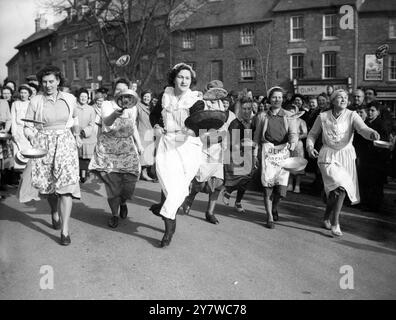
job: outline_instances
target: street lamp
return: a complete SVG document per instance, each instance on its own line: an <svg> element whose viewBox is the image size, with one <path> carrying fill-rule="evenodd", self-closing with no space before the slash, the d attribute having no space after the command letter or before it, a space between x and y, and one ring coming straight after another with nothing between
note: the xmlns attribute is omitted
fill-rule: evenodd
<svg viewBox="0 0 396 320"><path fill-rule="evenodd" d="M347 81L348 89L349 93L352 93L352 77L350 76L348 76Z"/></svg>
<svg viewBox="0 0 396 320"><path fill-rule="evenodd" d="M97 79L99 82L100 88L102 86L102 82L103 78L100 74L99 76L98 74Z"/></svg>
<svg viewBox="0 0 396 320"><path fill-rule="evenodd" d="M294 93L297 93L297 80L295 77L293 80L293 85Z"/></svg>

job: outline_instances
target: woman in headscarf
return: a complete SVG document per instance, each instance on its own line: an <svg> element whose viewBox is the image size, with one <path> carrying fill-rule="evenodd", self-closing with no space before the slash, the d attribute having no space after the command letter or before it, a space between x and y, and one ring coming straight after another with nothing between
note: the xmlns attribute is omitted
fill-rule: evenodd
<svg viewBox="0 0 396 320"><path fill-rule="evenodd" d="M88 177L88 166L91 158L92 158L97 139L96 132L95 120L96 114L94 108L88 104L88 100L89 96L88 90L81 88L77 93L77 100L78 102L76 110L79 122L80 137L82 141L82 145L79 149L80 182L84 183Z"/></svg>
<svg viewBox="0 0 396 320"><path fill-rule="evenodd" d="M153 114L161 115L162 120L158 120L156 126L157 130L162 130L162 134L159 140L155 158L156 172L165 198L162 204L152 209L153 213L160 215L163 219L165 224L165 232L161 242L161 247L169 246L176 228L176 215L179 208L189 193L189 187L190 183L197 173L201 163L202 143L196 132L186 127L184 122L190 114L190 108L200 99L197 91L192 91L191 86L196 84L196 75L194 70L188 65L184 63L179 63L170 70L168 77L168 85L163 93L160 105L158 104ZM159 127L161 122L164 128Z"/></svg>
<svg viewBox="0 0 396 320"><path fill-rule="evenodd" d="M93 171L104 184L106 189L107 200L110 207L112 216L108 219L108 225L112 228L117 228L119 221L119 216L123 219L127 218L128 210L126 201L132 199L136 184L140 176L141 166L140 168L139 156L143 151L136 125L137 110L136 105L139 99L135 91L128 89L128 84L123 81L117 83L115 87L115 100L103 102L101 115L102 123L102 130L100 134L89 166L89 170Z"/></svg>
<svg viewBox="0 0 396 320"><path fill-rule="evenodd" d="M261 181L264 187L264 203L267 214L267 220L266 227L270 229L274 229L274 221L278 221L278 205L281 199L286 197L289 176L289 172L282 168L281 162L290 157L290 151L294 151L298 140L297 125L291 114L282 108L284 90L280 87L272 87L267 94L271 105L268 111L260 114L254 138L256 145L254 156L257 158L258 152L260 152L261 176Z"/></svg>
<svg viewBox="0 0 396 320"><path fill-rule="evenodd" d="M34 148L47 149L47 153L44 157L30 160L23 173L19 189L19 201L24 202L38 200L42 197L47 197L51 210L53 228L57 230L61 229L61 236L60 241L61 245L69 245L71 242L69 230L69 223L73 199L80 199L78 148L81 144L78 127L78 120L76 112L76 99L73 95L60 91L63 81L63 76L59 68L52 66L47 66L38 73L37 77L43 89L43 93L37 95L30 101L25 118L42 122L44 124L34 124L30 122L25 122L24 133Z"/></svg>
<svg viewBox="0 0 396 320"><path fill-rule="evenodd" d="M254 132L253 109L253 100L244 96L239 98L236 102L238 106L239 113L236 119L231 122L228 128L228 132L229 134L227 143L229 159L228 157L229 162L224 165L225 188L223 194L223 200L224 204L229 205L230 198L233 191L237 190L237 194L235 202L235 208L237 212L244 214L245 210L242 206L241 202L250 182L252 178L252 172L254 168L253 155L253 141L252 141Z"/></svg>
<svg viewBox="0 0 396 320"><path fill-rule="evenodd" d="M141 95L141 100L137 106L137 126L141 142L145 152L141 155L140 160L142 168L141 179L148 181L154 181L148 174L152 165L154 164L154 131L150 123L149 114L150 116L150 106L152 94L151 90L144 90Z"/></svg>
<svg viewBox="0 0 396 320"><path fill-rule="evenodd" d="M327 199L327 204L324 219L324 228L331 230L332 234L336 236L341 236L342 234L340 227L339 218L345 197L347 194L352 204L357 204L360 200L356 168L356 154L352 143L355 129L361 135L368 140L376 140L380 138L379 133L367 126L356 112L347 109L348 95L346 91L342 89L337 89L330 97L331 109L325 112L320 113L308 135L307 140L307 150L309 155L314 158L318 158L318 165L322 175ZM314 148L315 142L321 132L323 145L319 152Z"/></svg>

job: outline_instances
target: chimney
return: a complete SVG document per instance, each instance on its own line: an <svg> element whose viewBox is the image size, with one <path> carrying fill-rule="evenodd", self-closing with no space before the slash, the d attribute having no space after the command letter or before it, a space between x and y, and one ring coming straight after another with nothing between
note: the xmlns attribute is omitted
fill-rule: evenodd
<svg viewBox="0 0 396 320"><path fill-rule="evenodd" d="M47 28L47 19L45 18L45 14L39 14L37 18L35 20L35 28L36 32L38 32L46 28Z"/></svg>

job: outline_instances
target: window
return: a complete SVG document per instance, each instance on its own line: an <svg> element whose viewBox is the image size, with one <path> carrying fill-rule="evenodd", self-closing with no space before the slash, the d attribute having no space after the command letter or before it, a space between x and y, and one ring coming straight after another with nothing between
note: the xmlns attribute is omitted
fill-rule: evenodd
<svg viewBox="0 0 396 320"><path fill-rule="evenodd" d="M48 44L48 54L51 55L52 55L52 50L53 52L52 48L53 50L52 46L52 42L50 41Z"/></svg>
<svg viewBox="0 0 396 320"><path fill-rule="evenodd" d="M185 49L194 49L195 47L195 33L191 31L187 31L183 33L182 44L182 48Z"/></svg>
<svg viewBox="0 0 396 320"><path fill-rule="evenodd" d="M323 73L322 75L323 79L331 78L335 78L336 76L336 52L329 52L327 53L323 53Z"/></svg>
<svg viewBox="0 0 396 320"><path fill-rule="evenodd" d="M291 29L291 40L303 40L304 38L304 21L303 16L293 16L295 17L291 17L290 21Z"/></svg>
<svg viewBox="0 0 396 320"><path fill-rule="evenodd" d="M78 80L79 78L79 70L78 59L73 59L73 78L74 80Z"/></svg>
<svg viewBox="0 0 396 320"><path fill-rule="evenodd" d="M222 48L222 33L221 31L217 31L210 34L210 48L214 49L215 48Z"/></svg>
<svg viewBox="0 0 396 320"><path fill-rule="evenodd" d="M65 51L67 50L67 38L66 35L63 39L62 44L62 50Z"/></svg>
<svg viewBox="0 0 396 320"><path fill-rule="evenodd" d="M85 46L88 47L92 45L92 31L88 31L86 34L85 41Z"/></svg>
<svg viewBox="0 0 396 320"><path fill-rule="evenodd" d="M210 68L210 79L212 80L216 79L217 80L223 81L223 67L222 62L221 60L217 60L215 61L211 61Z"/></svg>
<svg viewBox="0 0 396 320"><path fill-rule="evenodd" d="M254 26L248 25L246 26L242 26L240 32L240 44L243 45L253 45L254 43Z"/></svg>
<svg viewBox="0 0 396 320"><path fill-rule="evenodd" d="M389 38L396 38L396 18L390 18L389 21Z"/></svg>
<svg viewBox="0 0 396 320"><path fill-rule="evenodd" d="M255 60L253 59L242 59L240 62L240 76L241 80L254 80L256 75L255 74Z"/></svg>
<svg viewBox="0 0 396 320"><path fill-rule="evenodd" d="M335 38L337 36L336 32L337 28L336 27L337 23L337 19L335 14L328 14L323 16L323 39Z"/></svg>
<svg viewBox="0 0 396 320"><path fill-rule="evenodd" d="M41 57L41 49L39 45L37 48L37 59L40 59Z"/></svg>
<svg viewBox="0 0 396 320"><path fill-rule="evenodd" d="M157 59L156 64L156 76L157 80L163 80L166 73L165 62L163 58L159 59Z"/></svg>
<svg viewBox="0 0 396 320"><path fill-rule="evenodd" d="M86 79L91 79L93 78L92 65L92 61L91 57L87 57L85 60L86 64Z"/></svg>
<svg viewBox="0 0 396 320"><path fill-rule="evenodd" d="M24 51L23 58L24 62L26 62L27 55L27 51Z"/></svg>
<svg viewBox="0 0 396 320"><path fill-rule="evenodd" d="M197 69L196 70L197 66L196 62L186 62L187 65L191 66L191 67L194 71L198 70Z"/></svg>
<svg viewBox="0 0 396 320"><path fill-rule="evenodd" d="M66 61L62 61L62 73L65 79L67 79L67 63Z"/></svg>
<svg viewBox="0 0 396 320"><path fill-rule="evenodd" d="M389 80L396 80L396 54L390 54L389 57Z"/></svg>
<svg viewBox="0 0 396 320"><path fill-rule="evenodd" d="M74 49L78 48L78 34L75 34L73 37L72 48Z"/></svg>
<svg viewBox="0 0 396 320"><path fill-rule="evenodd" d="M302 54L296 54L290 56L291 70L291 79L302 79L304 75L304 67L303 63L304 59L304 55Z"/></svg>

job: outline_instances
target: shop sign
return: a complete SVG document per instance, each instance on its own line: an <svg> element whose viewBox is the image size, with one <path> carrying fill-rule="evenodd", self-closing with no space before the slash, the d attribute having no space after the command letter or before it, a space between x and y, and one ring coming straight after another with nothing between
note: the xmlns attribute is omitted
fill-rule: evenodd
<svg viewBox="0 0 396 320"><path fill-rule="evenodd" d="M383 58L379 59L377 58L375 54L366 54L365 57L364 79L364 80L369 81L379 81L383 79Z"/></svg>

